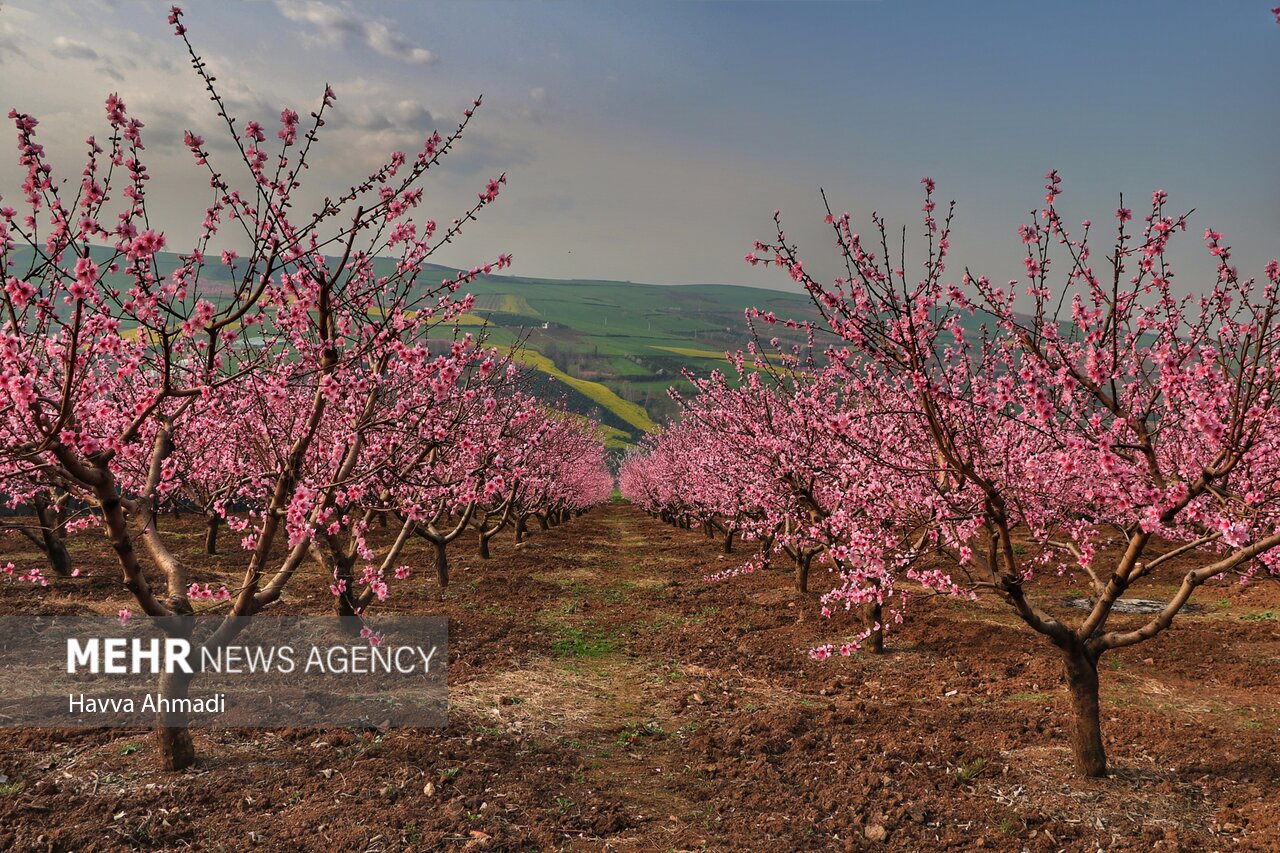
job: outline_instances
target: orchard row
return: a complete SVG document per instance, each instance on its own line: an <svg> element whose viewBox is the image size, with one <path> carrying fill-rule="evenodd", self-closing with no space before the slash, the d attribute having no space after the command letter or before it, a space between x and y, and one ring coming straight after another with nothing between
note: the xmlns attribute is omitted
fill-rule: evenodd
<svg viewBox="0 0 1280 853"><path fill-rule="evenodd" d="M416 536L429 540L436 553L436 582L448 583L447 545L471 529L485 557L490 539L510 524L522 537L531 519L556 524L610 497L613 484L598 426L533 398L513 358L464 333L456 319L473 304L459 287L511 262L506 254L443 281L424 281L422 264L498 198L506 176L486 182L470 208L445 223L420 215L425 177L459 144L479 100L447 138L433 132L415 154L393 153L382 165L305 213L296 197L336 98L328 88L307 120L285 108L272 135L256 121L241 124L229 114L175 7L169 18L206 87L227 139L219 147L188 131L184 142L210 188L194 245L161 268L167 238L148 215L142 126L114 94L106 102L107 133L86 139L84 169L70 181L57 176L38 140L36 118L13 111L25 179L18 196L0 208L0 265L4 282L0 354L0 481L8 508L35 508L39 521L25 531L49 556L48 570L27 567L16 574L38 584L50 573L73 572L62 538L70 527L98 526L140 611L173 636L191 639L195 611L209 609L225 618L202 650L224 646L298 579L320 577L344 623L370 637L369 609L412 580L400 554ZM216 591L192 582L177 539L160 517L178 509L200 511L208 520L207 550L213 552L224 524L239 540L233 560L244 571L238 587ZM195 755L182 717L161 718L160 743L168 767L188 766ZM166 699L186 697L190 675L161 679ZM239 184L217 165L213 150L231 153ZM372 527L383 523L391 535L374 537Z"/></svg>
<svg viewBox="0 0 1280 853"><path fill-rule="evenodd" d="M1060 179L1048 174L1043 205L1019 231L1025 250L1023 277L1002 284L966 271L954 278L948 273L952 210L937 211L932 180L925 179L923 225L914 243L924 257L911 271L902 262L910 247L891 239L888 225L873 215L869 240L856 231L850 214L827 215L842 274L830 284L815 281L779 223L775 238L756 244L748 263L776 265L807 290L823 320L804 324L751 311L752 330L786 325L794 344L760 338L731 358L733 369L699 380L680 420L655 435L622 468L623 495L667 522L724 536L726 551L737 536L761 543L760 553L738 572L759 568L782 554L794 559L801 591L815 562L834 573L821 601L826 612L845 607L865 614L863 632L811 652L817 658L883 648L885 627L905 618L908 596L943 595L971 601L984 594L999 599L1063 659L1075 716L1074 753L1080 772L1099 776L1106 768L1098 709L1098 660L1112 650L1140 643L1164 633L1202 585L1210 581L1241 583L1280 572L1280 273L1272 259L1261 280L1241 277L1219 232L1206 231L1210 281L1175 288L1169 243L1189 226L1158 191L1140 220L1122 203L1111 224L1115 237L1100 255L1093 250L1094 223L1070 226L1059 210ZM1064 575L1089 591L1089 608L1078 620L1048 611L1036 581ZM1139 622L1114 617L1116 602L1147 584L1166 588L1159 611Z"/></svg>

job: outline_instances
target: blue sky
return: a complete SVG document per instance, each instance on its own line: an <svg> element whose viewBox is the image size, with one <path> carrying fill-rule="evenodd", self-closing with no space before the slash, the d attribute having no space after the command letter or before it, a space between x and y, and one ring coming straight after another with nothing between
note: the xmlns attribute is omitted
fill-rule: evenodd
<svg viewBox="0 0 1280 853"><path fill-rule="evenodd" d="M1213 268L1197 241L1209 224L1227 234L1246 273L1277 253L1280 34L1266 3L1073 3L746 2L695 3L483 2L436 3L187 2L187 23L242 117L274 120L282 106L310 107L326 80L339 92L339 113L313 181L317 196L394 148L413 150L427 127L449 128L476 93L487 100L462 151L427 188L433 215L450 219L490 175L506 170L511 181L499 204L445 260L460 265L510 250L521 274L673 282L727 282L786 287L776 273L746 268L741 259L778 207L820 270L830 258L817 190L824 186L839 208L916 222L921 175L935 177L942 197L960 202L954 258L998 279L1018 276L1016 226L1040 200L1044 172L1054 166L1065 175L1063 206L1071 219L1107 219L1121 190L1138 210L1156 187L1170 191L1176 208L1197 208L1181 280L1190 289ZM80 139L100 126L102 96L116 90L148 127L156 203L178 247L203 208L189 200L201 177L172 145L187 126L212 137L217 131L159 3L0 1L0 103L38 114L51 152L75 174ZM0 164L0 188L15 188L13 157Z"/></svg>

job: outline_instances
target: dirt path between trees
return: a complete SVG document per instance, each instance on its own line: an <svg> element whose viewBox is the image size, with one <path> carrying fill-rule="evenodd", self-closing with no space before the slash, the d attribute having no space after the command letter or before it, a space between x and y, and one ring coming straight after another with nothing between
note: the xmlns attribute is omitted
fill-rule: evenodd
<svg viewBox="0 0 1280 853"><path fill-rule="evenodd" d="M993 601L975 608L944 600L920 602L880 656L811 662L806 649L853 633L853 624L817 616L816 597L793 592L787 571L770 571L711 585L702 578L736 562L697 533L672 529L617 503L514 546L505 536L487 562L458 551L453 583L443 596L425 579L388 603L415 613L445 613L450 619L450 724L441 731L198 731L199 766L181 775L158 771L147 731L0 731L0 848L22 850L637 850L1142 850L1280 850L1280 621L1280 595L1275 584L1207 591L1203 609L1158 641L1116 656L1103 675L1104 728L1114 773L1103 781L1074 778L1066 743L1066 704L1056 659ZM2 609L110 610L126 604L110 581L58 582L45 591L4 589ZM232 566L191 554L197 582L232 580ZM294 610L324 612L330 601L318 584L286 603ZM93 543L75 544L77 558L97 577L111 568L92 565ZM1051 609L1072 596L1065 582L1040 604Z"/></svg>

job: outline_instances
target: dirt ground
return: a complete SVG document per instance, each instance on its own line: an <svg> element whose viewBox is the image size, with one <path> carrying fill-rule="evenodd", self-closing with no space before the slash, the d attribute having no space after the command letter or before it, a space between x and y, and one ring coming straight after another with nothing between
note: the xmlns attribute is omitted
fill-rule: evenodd
<svg viewBox="0 0 1280 853"><path fill-rule="evenodd" d="M1201 608L1157 640L1103 658L1103 725L1112 771L1107 779L1086 781L1073 775L1067 743L1067 704L1057 657L998 601L920 600L890 638L886 655L811 661L806 649L853 634L853 624L818 616L815 596L795 593L788 571L770 571L709 585L703 576L735 564L696 532L674 530L625 505L614 503L514 547L506 533L488 562L457 548L453 582L442 597L425 571L389 602L402 610L450 617L450 725L443 730L197 730L198 766L179 774L160 772L149 731L0 729L0 850L493 850L744 851L839 850L1280 850L1280 584L1208 587L1196 598ZM73 555L92 577L53 582L46 590L0 580L0 611L114 612L130 603L88 534L73 542ZM234 557L197 557L200 527L179 528L190 542L196 581L233 582L240 571ZM321 584L298 580L285 607L322 612L331 600ZM1081 592L1064 579L1037 589L1039 603L1052 612ZM0 539L0 562L32 560L21 539Z"/></svg>

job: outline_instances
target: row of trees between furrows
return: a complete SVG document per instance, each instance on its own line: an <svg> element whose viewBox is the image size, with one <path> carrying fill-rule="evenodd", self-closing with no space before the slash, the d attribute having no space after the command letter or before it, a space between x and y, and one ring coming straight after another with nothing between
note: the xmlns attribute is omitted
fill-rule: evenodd
<svg viewBox="0 0 1280 853"><path fill-rule="evenodd" d="M197 611L222 617L203 647L229 644L257 613L277 605L292 581L317 579L328 588L344 628L376 638L369 611L415 578L401 557L409 542L425 538L435 550L435 583L448 584L448 545L472 530L483 558L494 535L511 526L522 540L532 523L556 525L611 497L613 484L599 425L534 397L512 351L501 352L459 325L473 300L459 291L471 280L511 264L505 254L442 281L425 281L422 265L497 200L506 176L486 182L469 208L445 224L421 215L424 179L460 144L479 99L447 137L432 132L414 155L399 153L304 214L295 200L336 99L329 87L307 119L285 108L272 136L257 122L232 118L175 7L169 18L207 92L227 142L217 147L191 131L184 139L195 166L208 177L209 196L194 246L162 269L166 236L148 216L143 126L114 94L106 100L107 133L89 138L79 179L63 180L48 161L33 116L13 110L24 177L17 205L0 207L0 259L4 273L2 355L0 359L0 474L7 508L34 514L34 522L8 521L48 558L43 566L4 567L14 582L44 583L77 572L65 544L68 532L95 526L138 609L171 636L191 639ZM207 519L206 551L216 553L221 527L238 537L221 562L243 572L233 590L192 582L177 525L162 518L185 510ZM178 770L194 762L194 748L182 714L163 714L156 729L164 764ZM192 677L179 673L160 676L165 698L185 698ZM228 152L232 169L223 171L212 151Z"/></svg>
<svg viewBox="0 0 1280 853"><path fill-rule="evenodd" d="M939 213L931 180L925 178L920 276L906 270L906 231L895 241L883 219L873 214L869 240L858 233L849 214L826 211L843 273L828 284L814 279L776 216L777 233L746 256L750 264L776 265L807 291L822 317L818 323L785 320L763 311L748 312L752 340L722 371L698 378L678 420L652 436L624 463L619 480L624 496L665 522L722 537L726 553L738 537L761 543L751 561L719 577L757 570L780 558L794 560L798 589L807 591L816 562L834 582L821 596L823 612L855 610L864 626L854 637L810 651L815 658L883 651L886 631L904 619L907 599L941 595L967 602L989 595L1005 603L1028 628L1028 648L1052 650L1062 659L1072 707L1074 761L1081 774L1101 776L1107 767L1099 714L1099 659L1107 653L1151 640L1169 629L1200 587L1211 581L1242 584L1280 577L1280 265L1270 260L1261 280L1241 276L1220 233L1205 231L1212 280L1180 297L1168 251L1174 236L1188 229L1188 215L1170 213L1167 194L1157 190L1139 221L1121 200L1106 252L1094 256L1090 221L1071 227L1060 210L1061 179L1050 172L1042 205L1019 230L1025 252L1023 277L1000 284L965 269L954 284L947 274L954 204ZM1064 577L1088 590L1088 607L1074 620L1047 612L1043 580ZM1116 617L1118 602L1155 587L1161 606L1140 624ZM780 324L803 333L807 345L789 345L762 332Z"/></svg>

